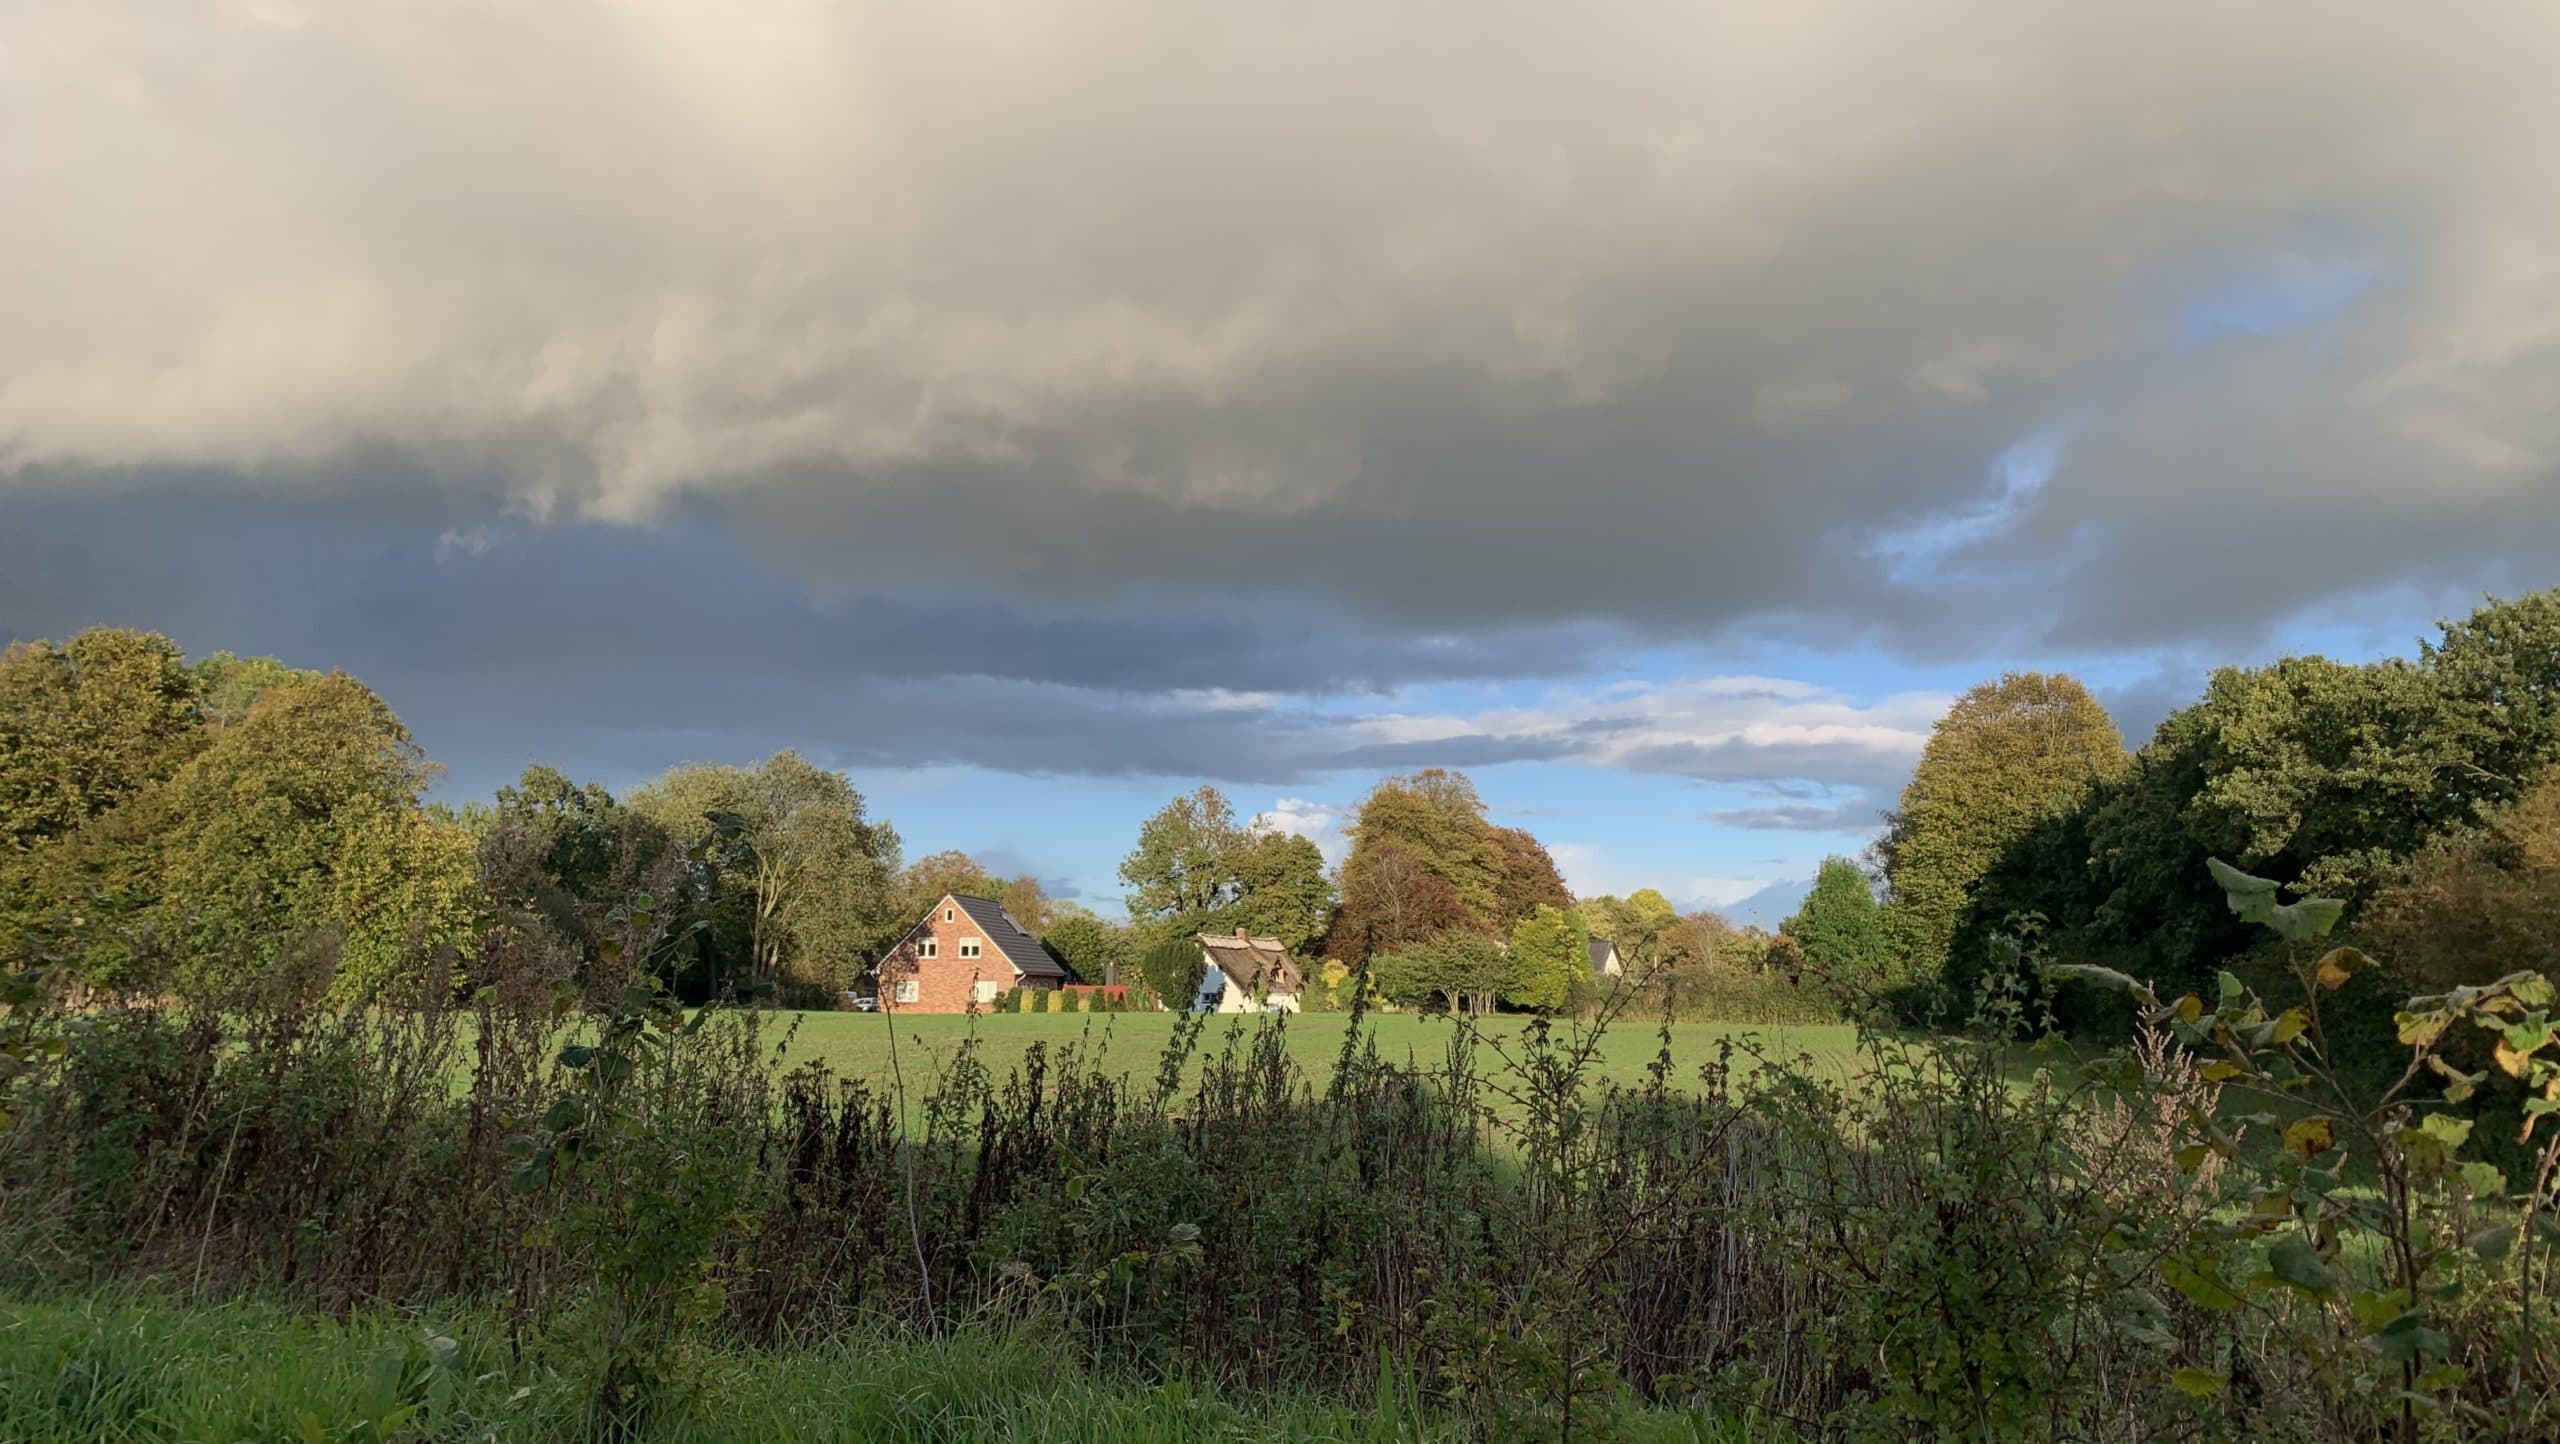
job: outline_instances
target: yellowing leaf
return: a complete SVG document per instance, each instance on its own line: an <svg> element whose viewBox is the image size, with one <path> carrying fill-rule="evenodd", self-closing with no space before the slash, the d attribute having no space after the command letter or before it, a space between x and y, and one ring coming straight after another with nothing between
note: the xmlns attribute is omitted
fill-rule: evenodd
<svg viewBox="0 0 2560 1444"><path fill-rule="evenodd" d="M2297 1121L2284 1131L2283 1140L2286 1147L2306 1161L2335 1147L2335 1127L2333 1121L2325 1117L2312 1117Z"/></svg>
<svg viewBox="0 0 2560 1444"><path fill-rule="evenodd" d="M2290 1043L2304 1034L2309 1022L2309 1015L2305 1009L2294 1008L2287 1010L2278 1016L2271 1041L2280 1046Z"/></svg>
<svg viewBox="0 0 2560 1444"><path fill-rule="evenodd" d="M2203 1065L2199 1070L2199 1076L2209 1082L2221 1083L2244 1076L2246 1070L2228 1060L2217 1060Z"/></svg>
<svg viewBox="0 0 2560 1444"><path fill-rule="evenodd" d="M2493 1046L2493 1060L2497 1067L2511 1077L2523 1078L2531 1055L2512 1046L2503 1036Z"/></svg>
<svg viewBox="0 0 2560 1444"><path fill-rule="evenodd" d="M2375 965L2370 957L2354 947L2339 947L2323 957L2315 967L2315 980L2321 987L2333 991L2343 986L2345 982L2357 972L2371 968Z"/></svg>

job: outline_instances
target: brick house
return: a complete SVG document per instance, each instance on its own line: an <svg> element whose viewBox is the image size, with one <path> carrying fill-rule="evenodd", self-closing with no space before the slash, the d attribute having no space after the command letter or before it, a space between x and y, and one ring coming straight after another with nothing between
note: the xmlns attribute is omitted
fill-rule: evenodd
<svg viewBox="0 0 2560 1444"><path fill-rule="evenodd" d="M890 949L877 968L882 1008L922 1013L960 1013L973 1005L985 1008L1001 994L1018 988L1055 989L1067 979L1063 967L993 899L947 894Z"/></svg>

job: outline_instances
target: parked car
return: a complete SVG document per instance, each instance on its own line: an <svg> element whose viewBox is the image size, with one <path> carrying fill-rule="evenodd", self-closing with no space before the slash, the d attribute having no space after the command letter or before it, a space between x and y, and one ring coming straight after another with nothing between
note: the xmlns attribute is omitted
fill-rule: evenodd
<svg viewBox="0 0 2560 1444"><path fill-rule="evenodd" d="M877 997L873 995L859 995L848 992L842 996L852 1010L866 1012L877 1011L879 1006Z"/></svg>

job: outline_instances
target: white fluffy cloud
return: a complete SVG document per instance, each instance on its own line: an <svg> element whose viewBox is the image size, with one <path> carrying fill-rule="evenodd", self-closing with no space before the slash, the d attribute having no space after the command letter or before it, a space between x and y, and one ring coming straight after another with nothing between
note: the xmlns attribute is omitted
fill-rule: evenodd
<svg viewBox="0 0 2560 1444"><path fill-rule="evenodd" d="M2560 9L2506 0L2449 11L2382 0L2093 7L2038 0L1686 3L1201 6L1184 0L457 4L394 0L123 5L17 0L0 70L0 491L158 483L438 494L467 515L643 520L708 507L827 589L1061 596L1323 594L1384 625L1423 630L1574 616L1689 629L1763 612L1827 612L1928 647L1996 628L2091 642L2151 640L2288 609L2382 575L2483 582L2560 560L2560 177L2542 151L2560 116ZM2375 280L2319 337L2183 343L2190 297L2348 270ZM1960 538L1918 584L1859 565L1875 534ZM2011 497L1993 458L2068 421L2051 482Z"/></svg>

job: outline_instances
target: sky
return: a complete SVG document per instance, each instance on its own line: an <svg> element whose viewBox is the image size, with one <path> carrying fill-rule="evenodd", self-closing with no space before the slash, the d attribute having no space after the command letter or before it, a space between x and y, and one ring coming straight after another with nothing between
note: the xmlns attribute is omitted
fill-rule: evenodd
<svg viewBox="0 0 2560 1444"><path fill-rule="evenodd" d="M2560 129L2560 10L2531 3L2058 6L2039 0L1296 4L739 2L0 4L0 637L123 624L364 678L446 768L440 796L482 796L536 759L622 790L680 761L748 762L786 746L846 771L916 855L953 846L1111 912L1138 821L1201 781L1339 855L1347 813L1378 776L1435 765L1468 770L1499 819L1545 838L1574 887L1748 910L1868 839L1951 696L2006 669L2063 668L2089 681L2136 743L2216 667L2297 652L2406 653L2438 618L2560 578L2560 180L2540 141Z"/></svg>

